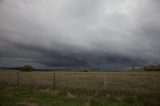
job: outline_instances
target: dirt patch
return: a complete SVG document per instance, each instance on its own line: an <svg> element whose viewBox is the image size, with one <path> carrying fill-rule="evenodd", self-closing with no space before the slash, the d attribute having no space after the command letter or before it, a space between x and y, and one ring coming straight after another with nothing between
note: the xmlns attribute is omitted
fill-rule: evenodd
<svg viewBox="0 0 160 106"><path fill-rule="evenodd" d="M66 94L67 98L75 98L75 95L71 94L73 93L67 92Z"/></svg>

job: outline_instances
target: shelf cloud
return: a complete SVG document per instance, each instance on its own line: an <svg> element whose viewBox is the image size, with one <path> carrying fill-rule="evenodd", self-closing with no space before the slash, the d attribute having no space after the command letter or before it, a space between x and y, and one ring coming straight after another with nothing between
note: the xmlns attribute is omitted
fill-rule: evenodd
<svg viewBox="0 0 160 106"><path fill-rule="evenodd" d="M160 64L160 2L159 0L0 0L0 66L13 67L28 64L38 68L68 67L78 66L102 68L107 69L115 69L133 66L138 66L148 64Z"/></svg>

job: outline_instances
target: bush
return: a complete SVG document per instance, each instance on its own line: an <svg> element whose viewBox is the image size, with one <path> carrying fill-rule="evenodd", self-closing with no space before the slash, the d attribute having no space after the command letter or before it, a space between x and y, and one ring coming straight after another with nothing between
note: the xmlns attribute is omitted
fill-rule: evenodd
<svg viewBox="0 0 160 106"><path fill-rule="evenodd" d="M83 69L83 72L87 72L89 71L85 69L84 71Z"/></svg>
<svg viewBox="0 0 160 106"><path fill-rule="evenodd" d="M34 69L32 66L28 65L24 65L21 69L21 71L28 72L35 70Z"/></svg>
<svg viewBox="0 0 160 106"><path fill-rule="evenodd" d="M144 66L144 70L147 71L160 71L160 65L155 66L153 65L145 67Z"/></svg>

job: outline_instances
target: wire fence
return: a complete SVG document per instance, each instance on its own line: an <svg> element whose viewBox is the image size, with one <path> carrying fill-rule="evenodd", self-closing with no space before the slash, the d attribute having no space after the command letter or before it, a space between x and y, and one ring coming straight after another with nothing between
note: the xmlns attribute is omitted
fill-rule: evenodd
<svg viewBox="0 0 160 106"><path fill-rule="evenodd" d="M97 89L117 89L133 91L144 91L142 90L146 91L146 89L151 90L154 88L156 89L160 89L159 83L160 79L160 73L158 72L111 72L40 72L36 71L30 72L22 72L16 71L18 72L12 71L0 71L0 83L5 83L19 85L26 85L36 87L41 87L62 88L66 88L64 87L71 88L78 88Z"/></svg>
<svg viewBox="0 0 160 106"><path fill-rule="evenodd" d="M96 88L106 88L107 84L107 77L105 72L101 73L103 72L0 72L0 82L3 82L11 84L22 85L31 85L35 87L50 87L54 88L59 87L79 88L88 88L92 89Z"/></svg>

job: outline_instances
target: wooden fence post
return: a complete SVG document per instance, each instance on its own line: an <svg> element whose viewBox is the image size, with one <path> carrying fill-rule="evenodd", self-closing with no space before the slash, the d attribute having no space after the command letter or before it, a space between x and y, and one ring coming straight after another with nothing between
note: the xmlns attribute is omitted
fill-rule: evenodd
<svg viewBox="0 0 160 106"><path fill-rule="evenodd" d="M55 82L56 78L55 79L56 76L54 71L53 76L53 89L55 89L56 85L56 80Z"/></svg>
<svg viewBox="0 0 160 106"><path fill-rule="evenodd" d="M17 72L17 85L20 85L20 74L21 73Z"/></svg>
<svg viewBox="0 0 160 106"><path fill-rule="evenodd" d="M104 89L106 89L107 85L107 73L105 71L104 76Z"/></svg>

